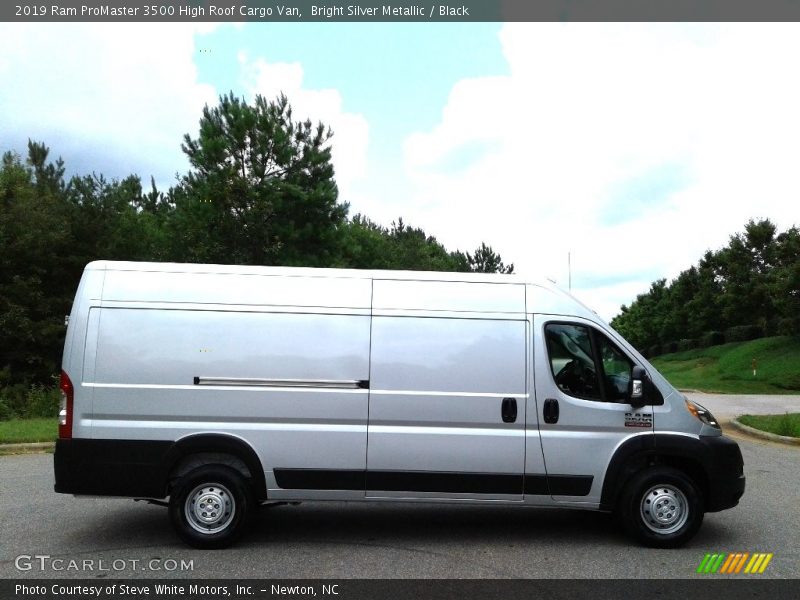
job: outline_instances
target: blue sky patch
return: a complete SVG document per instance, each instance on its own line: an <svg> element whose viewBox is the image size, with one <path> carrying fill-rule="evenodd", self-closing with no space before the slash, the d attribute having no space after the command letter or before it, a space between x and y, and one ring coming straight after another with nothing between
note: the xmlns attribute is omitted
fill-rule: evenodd
<svg viewBox="0 0 800 600"><path fill-rule="evenodd" d="M648 210L664 204L669 200L671 196L689 186L692 182L689 166L684 163L676 162L663 164L645 171L632 178L623 181L617 184L612 188L607 201L601 210L600 217L602 225L610 225L622 223L637 219Z"/></svg>

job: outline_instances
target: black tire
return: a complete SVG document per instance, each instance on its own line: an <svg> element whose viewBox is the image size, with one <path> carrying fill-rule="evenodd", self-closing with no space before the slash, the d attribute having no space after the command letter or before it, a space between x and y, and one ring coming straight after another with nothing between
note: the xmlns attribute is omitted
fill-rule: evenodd
<svg viewBox="0 0 800 600"><path fill-rule="evenodd" d="M703 521L704 509L702 495L696 483L682 471L669 467L656 466L646 469L634 475L623 490L618 507L619 516L626 531L640 542L650 547L665 548L676 548L688 542L697 532Z"/></svg>
<svg viewBox="0 0 800 600"><path fill-rule="evenodd" d="M210 464L194 469L177 480L171 491L169 505L170 518L178 536L189 545L202 549L212 549L228 547L236 541L244 530L255 505L251 488L247 480L236 470L224 465Z"/></svg>

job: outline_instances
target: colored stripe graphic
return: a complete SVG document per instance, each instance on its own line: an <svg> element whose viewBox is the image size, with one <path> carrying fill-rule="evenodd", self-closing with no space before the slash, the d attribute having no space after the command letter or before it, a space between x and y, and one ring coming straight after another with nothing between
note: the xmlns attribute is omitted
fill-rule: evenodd
<svg viewBox="0 0 800 600"><path fill-rule="evenodd" d="M774 554L773 553L770 553L766 554L765 558L758 572L760 574L764 572L767 566L771 560Z"/></svg>
<svg viewBox="0 0 800 600"><path fill-rule="evenodd" d="M748 567L750 567L749 572L753 573L757 573L763 559L765 555L760 553L755 555L754 556L754 561L752 561L752 564L748 564ZM748 569L746 567L745 572L748 572Z"/></svg>
<svg viewBox="0 0 800 600"><path fill-rule="evenodd" d="M707 553L706 552L705 556L698 567L696 571L697 573L701 573L705 572L705 568L711 557L711 554Z"/></svg>
<svg viewBox="0 0 800 600"><path fill-rule="evenodd" d="M733 553L706 553L695 571L698 573L711 574L740 574L744 568L743 574L763 574L774 555L773 553L761 553L735 552Z"/></svg>
<svg viewBox="0 0 800 600"><path fill-rule="evenodd" d="M745 563L745 562L749 556L749 552L744 552L746 553L742 553L741 557L739 560L735 570L735 573L739 573L743 567Z"/></svg>
<svg viewBox="0 0 800 600"><path fill-rule="evenodd" d="M716 573L720 566L726 555L727 554L721 553L716 560L712 568L711 573Z"/></svg>
<svg viewBox="0 0 800 600"><path fill-rule="evenodd" d="M731 553L728 560L724 566L721 573L726 573L731 574L735 573L737 568L742 562L742 558L744 555L744 553L738 552L736 553Z"/></svg>
<svg viewBox="0 0 800 600"><path fill-rule="evenodd" d="M722 567L719 573L731 573L730 568L735 561L734 560L738 555L734 553L729 554Z"/></svg>

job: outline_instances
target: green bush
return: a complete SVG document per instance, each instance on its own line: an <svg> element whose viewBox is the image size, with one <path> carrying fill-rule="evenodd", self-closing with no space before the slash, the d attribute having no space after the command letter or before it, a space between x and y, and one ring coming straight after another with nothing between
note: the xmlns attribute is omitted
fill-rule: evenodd
<svg viewBox="0 0 800 600"><path fill-rule="evenodd" d="M728 342L747 341L763 337L764 335L763 329L757 325L742 325L728 328L725 332L725 338Z"/></svg>
<svg viewBox="0 0 800 600"><path fill-rule="evenodd" d="M6 421L12 419L14 416L14 414L3 397L0 397L0 421Z"/></svg>
<svg viewBox="0 0 800 600"><path fill-rule="evenodd" d="M684 351L693 349L698 347L698 340L694 339L689 339L685 338L678 341L678 347L679 351Z"/></svg>
<svg viewBox="0 0 800 600"><path fill-rule="evenodd" d="M679 348L679 343L674 341L665 344L664 347L667 353L673 353L678 352Z"/></svg>
<svg viewBox="0 0 800 600"><path fill-rule="evenodd" d="M57 417L60 401L60 392L58 386L46 386L39 384L28 386L21 384L17 384L0 389L0 421L18 418L36 418Z"/></svg>
<svg viewBox="0 0 800 600"><path fill-rule="evenodd" d="M7 410L11 414L11 418L24 415L27 401L28 386L20 383L5 387L0 390L0 401L5 405Z"/></svg>
<svg viewBox="0 0 800 600"><path fill-rule="evenodd" d="M775 328L777 335L784 335L788 336L800 334L800 318L796 317L785 317L777 320Z"/></svg>
<svg viewBox="0 0 800 600"><path fill-rule="evenodd" d="M723 332L717 331L707 331L701 336L700 341L700 347L706 347L719 345L725 343L725 336Z"/></svg>
<svg viewBox="0 0 800 600"><path fill-rule="evenodd" d="M29 390L25 409L27 413L22 416L29 417L54 417L58 416L60 400L60 390L56 387L46 387L39 384L35 384Z"/></svg>
<svg viewBox="0 0 800 600"><path fill-rule="evenodd" d="M649 347L648 351L649 357L654 357L659 355L662 353L662 349L660 344L656 344L650 347Z"/></svg>

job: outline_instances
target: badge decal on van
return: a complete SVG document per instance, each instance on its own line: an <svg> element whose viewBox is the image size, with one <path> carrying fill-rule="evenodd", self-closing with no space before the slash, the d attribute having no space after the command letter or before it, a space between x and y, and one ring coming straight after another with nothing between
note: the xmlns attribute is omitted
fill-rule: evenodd
<svg viewBox="0 0 800 600"><path fill-rule="evenodd" d="M652 413L644 413L626 412L624 423L625 427L644 428L651 428L653 424L653 418Z"/></svg>

